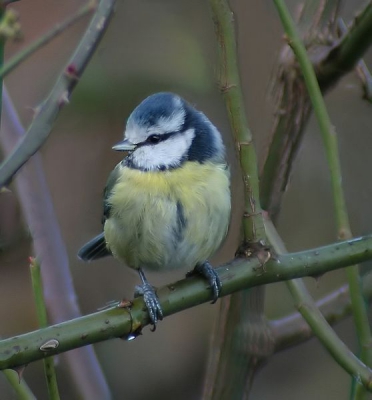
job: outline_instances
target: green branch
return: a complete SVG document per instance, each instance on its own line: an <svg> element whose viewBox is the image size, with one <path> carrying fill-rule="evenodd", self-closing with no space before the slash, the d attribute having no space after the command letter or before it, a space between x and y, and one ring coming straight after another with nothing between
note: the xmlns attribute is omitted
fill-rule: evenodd
<svg viewBox="0 0 372 400"><path fill-rule="evenodd" d="M287 45L281 53L279 71L276 78L276 116L273 128L272 139L261 175L261 202L264 209L270 212L272 219L278 213L283 195L288 185L293 163L301 146L304 134L304 129L311 113L311 104L298 67ZM344 35L342 39L336 39L333 45L329 45L335 30L334 17L339 7L338 2L334 0L319 1L319 8L314 17L317 21L328 3L335 8L335 13L331 10L330 23L313 26L314 31L318 30L317 34L306 32L304 36L310 38L307 42L308 47L311 48L311 58L321 89L323 93L335 85L337 81L356 65L358 61L372 43L371 25L371 1L355 21L349 32ZM349 44L354 42L355 48ZM356 39L363 37L360 42ZM328 19L322 17L323 22Z"/></svg>
<svg viewBox="0 0 372 400"><path fill-rule="evenodd" d="M241 398L247 391L247 387L254 374L260 357L256 353L256 341L260 340L261 345L266 345L265 335L268 330L264 314L264 287L259 287L254 290L245 290L221 301L220 310L211 345L214 350L209 354L209 361L204 388L204 399L220 399L222 393L225 398ZM244 207L242 219L243 235L243 245L240 250L246 255L262 249L255 244L266 241L259 195L259 187L257 165L257 159L250 130L249 131L239 73L234 16L227 0L209 0L216 35L218 52L218 83L225 102L231 129L238 154L244 186ZM247 349L247 340L252 344Z"/></svg>
<svg viewBox="0 0 372 400"><path fill-rule="evenodd" d="M215 27L217 39L219 55L219 68L218 79L221 91L224 98L230 123L237 148L245 187L245 195L243 223L244 238L246 242L257 242L261 240L265 240L265 233L259 197L259 186L257 164L257 159L253 143L252 135L249 129L246 117L239 72L233 14L230 9L227 0L210 0L210 6Z"/></svg>
<svg viewBox="0 0 372 400"><path fill-rule="evenodd" d="M75 13L67 18L62 22L58 24L51 30L37 39L25 48L15 55L0 68L0 76L4 77L14 69L22 62L39 49L48 43L53 39L65 31L69 27L91 12L96 8L96 1L90 0L87 4L83 6Z"/></svg>
<svg viewBox="0 0 372 400"><path fill-rule="evenodd" d="M3 373L6 378L14 390L20 400L32 400L36 399L32 392L18 371L4 370ZM3 66L4 56L5 39L0 37L0 68ZM3 79L0 75L0 121L2 121L2 117L3 89ZM2 4L2 7L0 7L0 20L3 20L6 4Z"/></svg>
<svg viewBox="0 0 372 400"><path fill-rule="evenodd" d="M279 59L277 71L275 75L274 86L275 117L271 135L271 140L261 174L260 189L262 207L270 213L271 219L275 220L279 212L283 194L287 187L298 150L301 146L304 130L311 112L311 104L297 63L293 53L289 46L285 45L282 49ZM337 15L340 5L340 0L313 0L304 2L298 20L298 24L307 47L313 52L321 48L324 52L337 29Z"/></svg>
<svg viewBox="0 0 372 400"><path fill-rule="evenodd" d="M77 302L77 296L73 286L66 247L63 240L57 217L53 208L51 195L47 184L40 154L36 154L29 161L24 169L18 175L15 181L18 197L25 221L32 235L34 251L41 263L42 280L48 283L44 291L45 301L47 305L50 320L56 322L67 320L81 316L81 312ZM78 390L80 397L90 399L95 396L102 400L111 398L109 389L93 348L89 346L68 354L63 358ZM24 136L25 132L8 93L4 85L3 96L2 134L0 138L0 142L5 153L8 154L20 138Z"/></svg>
<svg viewBox="0 0 372 400"><path fill-rule="evenodd" d="M297 345L314 337L314 333L299 312L295 312L279 319L268 321L274 338L275 346L274 352L278 352ZM352 311L348 285L346 284L333 291L316 302L316 306L330 325L336 324L349 315ZM363 285L363 295L369 303L372 301L372 272L363 277L362 283Z"/></svg>
<svg viewBox="0 0 372 400"><path fill-rule="evenodd" d="M33 290L35 301L37 316L40 328L44 328L48 326L48 321L46 307L45 303L40 269L40 265L36 259L31 259L30 266L31 277ZM44 359L44 368L47 384L49 396L49 400L58 400L60 399L53 357L48 357Z"/></svg>
<svg viewBox="0 0 372 400"><path fill-rule="evenodd" d="M17 400L36 400L36 398L24 380L24 379L20 378L19 374L16 371L7 369L7 370L2 371L6 378L13 388L17 396Z"/></svg>
<svg viewBox="0 0 372 400"><path fill-rule="evenodd" d="M362 83L363 87L364 96L362 97L365 99L369 102L372 103L372 77L371 73L364 60L360 60L356 68L357 73Z"/></svg>
<svg viewBox="0 0 372 400"><path fill-rule="evenodd" d="M320 128L325 149L331 177L331 181L337 226L340 239L351 238L350 227L343 190L341 168L336 133L331 123L314 70L305 48L298 34L294 23L283 1L281 0L274 0L279 12L285 30L288 37L288 41L294 52L299 63ZM349 283L351 300L361 353L361 360L368 365L372 365L371 333L368 320L366 305L362 294L359 276L359 269L356 265L346 270ZM300 296L297 290L291 290L295 298L300 299ZM313 309L307 317L307 322L312 316ZM338 356L337 360L340 364L343 360ZM327 346L332 345L327 341Z"/></svg>
<svg viewBox="0 0 372 400"><path fill-rule="evenodd" d="M4 62L4 55L5 39L2 37L0 37L0 66L2 66ZM3 93L2 95L3 87L3 80L0 76L0 123L1 121L2 105L2 101ZM0 8L0 21L4 18L5 10L5 9Z"/></svg>
<svg viewBox="0 0 372 400"><path fill-rule="evenodd" d="M323 90L331 86L342 76L352 70L372 43L372 3L370 0L363 11L356 16L352 25L348 31L326 54L324 52L312 60L313 61L319 83Z"/></svg>
<svg viewBox="0 0 372 400"><path fill-rule="evenodd" d="M33 332L0 341L0 369L13 368L53 355L79 347L116 337L130 337L137 334L140 329L150 323L142 298L137 298L131 308L115 307ZM222 283L222 297L241 290L256 286L307 276L317 276L329 271L372 259L372 235L363 237L301 252L281 255L268 261L266 271L262 271L261 261L256 257L245 259L236 259L217 269ZM163 287L157 291L165 317L212 300L209 286L202 278L192 277Z"/></svg>
<svg viewBox="0 0 372 400"><path fill-rule="evenodd" d="M17 171L25 164L30 157L38 151L50 134L53 124L63 106L68 103L70 95L77 83L88 62L92 56L108 25L109 20L113 12L115 0L101 0L93 17L87 29L76 50L48 96L41 106L36 115L25 136L16 147L13 151L0 166L0 187L6 185Z"/></svg>
<svg viewBox="0 0 372 400"><path fill-rule="evenodd" d="M296 279L287 282L288 287L298 310L309 325L316 336L335 360L352 376L362 382L368 390L372 391L372 385L371 376L372 370L356 357L345 345L338 337L331 327L320 312L302 280ZM285 247L273 225L268 221L266 228L269 240L275 250L280 254L285 254L286 250Z"/></svg>
<svg viewBox="0 0 372 400"><path fill-rule="evenodd" d="M274 352L279 352L302 343L314 337L314 332L298 311L297 311L278 319L269 321L269 324L274 338L275 346ZM344 285L316 302L316 306L329 324L332 325L344 318L351 312L351 306L348 285Z"/></svg>
<svg viewBox="0 0 372 400"><path fill-rule="evenodd" d="M356 72L362 83L363 90L364 94L363 98L372 103L372 77L370 72L364 60L360 59L357 64L355 68ZM338 27L341 34L345 35L348 30L343 19L341 17L339 20Z"/></svg>

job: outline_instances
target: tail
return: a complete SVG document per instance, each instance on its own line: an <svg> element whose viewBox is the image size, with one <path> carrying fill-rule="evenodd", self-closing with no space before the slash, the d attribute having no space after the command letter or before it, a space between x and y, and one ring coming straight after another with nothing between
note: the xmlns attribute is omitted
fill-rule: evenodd
<svg viewBox="0 0 372 400"><path fill-rule="evenodd" d="M98 259L112 254L107 247L103 232L97 236L92 239L88 242L79 250L78 255L79 258L84 261L90 261Z"/></svg>

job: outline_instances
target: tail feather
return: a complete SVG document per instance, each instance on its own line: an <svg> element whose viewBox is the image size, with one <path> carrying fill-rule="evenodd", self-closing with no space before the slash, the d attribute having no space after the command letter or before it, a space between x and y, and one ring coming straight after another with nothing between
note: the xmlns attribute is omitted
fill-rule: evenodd
<svg viewBox="0 0 372 400"><path fill-rule="evenodd" d="M98 259L112 254L107 247L103 232L92 239L88 242L79 250L78 255L79 258L84 261L90 261Z"/></svg>

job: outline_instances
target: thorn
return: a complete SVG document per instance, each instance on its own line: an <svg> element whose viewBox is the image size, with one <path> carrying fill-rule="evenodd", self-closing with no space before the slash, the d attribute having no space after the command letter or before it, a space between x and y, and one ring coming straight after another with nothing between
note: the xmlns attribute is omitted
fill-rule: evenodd
<svg viewBox="0 0 372 400"><path fill-rule="evenodd" d="M324 274L325 273L318 273L320 274L308 275L311 277L315 280L316 288L319 289L320 280Z"/></svg>
<svg viewBox="0 0 372 400"><path fill-rule="evenodd" d="M124 299L122 299L118 305L117 306L117 307L122 308L130 308L133 304L130 300Z"/></svg>
<svg viewBox="0 0 372 400"><path fill-rule="evenodd" d="M20 383L23 376L24 371L27 366L27 364L13 368L10 369L14 370L17 373L19 381L19 383Z"/></svg>
<svg viewBox="0 0 372 400"><path fill-rule="evenodd" d="M319 289L320 285L320 282L321 276L317 276L316 278L315 276L316 289Z"/></svg>
<svg viewBox="0 0 372 400"><path fill-rule="evenodd" d="M59 100L59 106L62 106L69 103L69 93L67 90L63 92Z"/></svg>
<svg viewBox="0 0 372 400"><path fill-rule="evenodd" d="M27 105L26 109L31 111L33 115L32 114L33 119L39 114L42 108L43 104L41 104L39 105L34 107L28 106Z"/></svg>
<svg viewBox="0 0 372 400"><path fill-rule="evenodd" d="M106 305L103 306L97 309L97 311L101 311L115 307L119 306L121 303L121 301L112 300L108 302L107 301Z"/></svg>

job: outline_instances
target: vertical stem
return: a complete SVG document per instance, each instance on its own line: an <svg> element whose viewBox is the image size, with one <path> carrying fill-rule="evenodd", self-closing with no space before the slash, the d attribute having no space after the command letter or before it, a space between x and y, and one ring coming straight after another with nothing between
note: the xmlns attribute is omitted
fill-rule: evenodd
<svg viewBox="0 0 372 400"><path fill-rule="evenodd" d="M44 284L44 294L47 304L49 317L55 323L75 318L81 315L75 291L69 266L68 255L59 224L53 205L52 197L48 187L40 154L35 154L28 162L26 167L19 173L15 180L18 196L25 220L32 234L35 253L42 262L42 272ZM71 378L79 392L81 397L91 400L106 400L111 399L110 391L97 357L92 346L86 346L60 356L66 361ZM8 93L4 86L3 101L3 116L1 128L0 142L5 152L9 153L14 146L25 133L25 131Z"/></svg>
<svg viewBox="0 0 372 400"><path fill-rule="evenodd" d="M295 25L283 0L274 0L287 35L289 44L292 48L298 60L320 128L325 150L330 173L336 221L339 239L344 240L352 237L351 233L350 226L343 189L342 180L341 166L338 147L337 136L328 114L314 70L305 48L301 41L296 29ZM353 315L356 327L360 349L360 356L362 361L368 366L372 365L372 345L371 332L368 319L366 304L363 297L361 283L359 273L359 267L357 265L346 268L346 271L349 284ZM365 389L361 388L357 388L355 395L355 399L361 399L365 397Z"/></svg>
<svg viewBox="0 0 372 400"><path fill-rule="evenodd" d="M265 236L264 225L262 217L262 211L259 198L259 183L258 176L257 159L253 143L252 135L249 129L246 117L238 65L238 61L236 43L236 36L234 26L234 17L227 0L209 0L217 38L219 55L219 82L221 91L224 98L230 123L236 144L245 187L245 196L243 222L244 240L247 242L256 242L260 240L265 240Z"/></svg>
<svg viewBox="0 0 372 400"><path fill-rule="evenodd" d="M22 400L31 400L35 399L35 397L25 382L13 371L8 370L4 370L3 373L16 392L19 399ZM0 68L2 68L4 61L4 55L5 39L0 37ZM0 76L0 125L1 123L2 110L3 88L3 78L4 77ZM5 12L5 7L2 3L0 6L0 21L3 17Z"/></svg>
<svg viewBox="0 0 372 400"><path fill-rule="evenodd" d="M4 64L4 55L5 39L1 37L0 38L0 68L2 68ZM3 87L3 77L0 76L0 124L1 122L2 107ZM0 20L2 20L4 16L5 11L5 7L2 3L0 6Z"/></svg>
<svg viewBox="0 0 372 400"><path fill-rule="evenodd" d="M263 315L264 301L264 287L259 287L237 293L221 301L220 315L214 330L214 334L211 344L211 352L204 389L203 399L224 400L222 399L236 400L244 398L249 391L251 383L258 366L272 351L272 342L266 321ZM234 17L227 0L210 0L210 6L214 23L217 40L219 57L219 67L218 80L225 103L231 128L237 149L244 185L244 200L243 227L244 243L249 249L251 244L266 240L265 232L259 196L259 186L257 160L252 137L247 121L239 74Z"/></svg>
<svg viewBox="0 0 372 400"><path fill-rule="evenodd" d="M295 279L286 282L298 310L309 325L319 340L325 348L338 363L343 368L352 376L360 381L368 388L371 384L371 369L358 359L339 338L320 312L304 284L302 279ZM270 242L277 254L286 254L286 249L273 224L269 220L266 223L266 230Z"/></svg>
<svg viewBox="0 0 372 400"><path fill-rule="evenodd" d="M32 283L37 315L40 328L43 328L48 326L47 312L44 298L42 281L40 269L40 265L36 259L31 259L30 268ZM49 396L49 400L60 400L54 364L53 357L48 357L43 360L44 362L44 368L47 384Z"/></svg>
<svg viewBox="0 0 372 400"><path fill-rule="evenodd" d="M7 369L2 371L2 372L15 391L15 392L17 396L17 400L36 400L36 398L27 385L23 379L24 378L20 378L16 371L8 369Z"/></svg>

